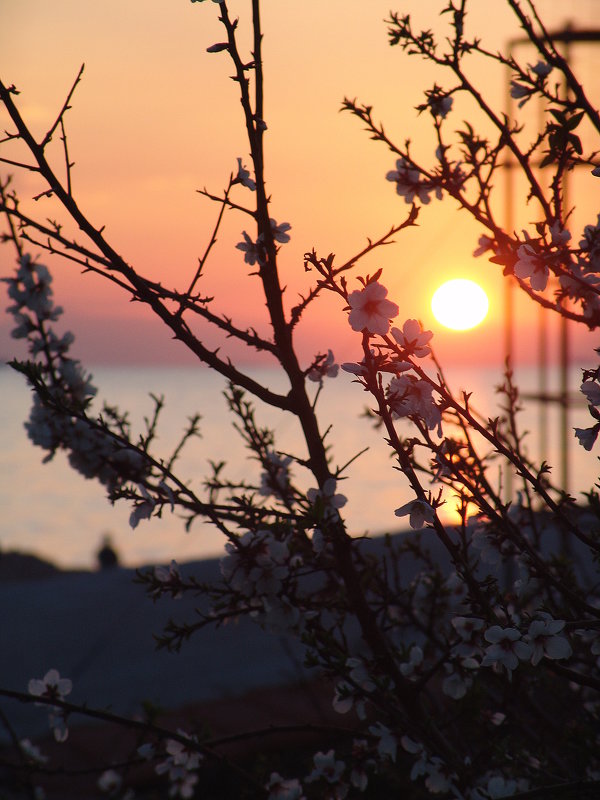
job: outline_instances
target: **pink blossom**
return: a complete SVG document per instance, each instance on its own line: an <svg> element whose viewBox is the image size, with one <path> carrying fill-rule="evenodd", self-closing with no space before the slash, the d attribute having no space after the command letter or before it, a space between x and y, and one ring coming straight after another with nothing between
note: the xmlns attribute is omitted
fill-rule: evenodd
<svg viewBox="0 0 600 800"><path fill-rule="evenodd" d="M422 419L430 430L438 427L438 433L441 437L441 411L434 401L432 396L433 388L428 382L413 375L402 374L391 380L386 392L389 405L392 412L398 417L414 416Z"/></svg>
<svg viewBox="0 0 600 800"><path fill-rule="evenodd" d="M433 336L432 331L423 331L419 322L413 319L409 319L404 324L402 330L396 327L392 328L391 332L393 337L402 348L406 350L409 355L413 355L419 358L426 356L431 352L430 348L427 344Z"/></svg>
<svg viewBox="0 0 600 800"><path fill-rule="evenodd" d="M398 315L399 309L397 305L391 301L386 299L387 288L378 282L374 282L369 284L362 289L351 292L348 297L348 302L351 309L349 316L349 322L353 330L360 332L364 330L372 334L385 335L389 331L389 319Z"/></svg>
<svg viewBox="0 0 600 800"><path fill-rule="evenodd" d="M324 376L333 378L337 376L339 369L339 365L335 363L334 353L329 349L326 357L324 359L321 355L311 368L307 375L308 379L314 382L318 382L322 384Z"/></svg>
<svg viewBox="0 0 600 800"><path fill-rule="evenodd" d="M546 287L549 275L547 266L531 244L522 244L517 251L517 260L514 267L514 274L523 280L529 278L530 282L531 288L537 291L543 291Z"/></svg>

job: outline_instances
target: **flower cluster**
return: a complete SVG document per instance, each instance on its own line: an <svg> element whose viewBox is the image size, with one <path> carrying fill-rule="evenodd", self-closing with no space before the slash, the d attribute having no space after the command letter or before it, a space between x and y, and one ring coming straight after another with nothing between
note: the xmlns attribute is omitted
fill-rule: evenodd
<svg viewBox="0 0 600 800"><path fill-rule="evenodd" d="M441 199L442 195L442 190L440 184L434 181L421 179L421 174L419 170L413 166L404 158L399 158L396 163L396 170L388 171L385 179L396 184L396 193L400 196L404 197L406 203L413 203L416 199L425 205L430 202L430 193L435 192L437 199ZM449 99L451 105L451 98L447 98L443 101L440 101L435 107L441 109L447 104Z"/></svg>
<svg viewBox="0 0 600 800"><path fill-rule="evenodd" d="M438 428L438 435L442 436L441 429L442 418L440 409L433 398L433 388L430 383L412 374L401 374L390 381L386 392L389 406L394 415L398 417L412 417L422 419L430 430Z"/></svg>
<svg viewBox="0 0 600 800"><path fill-rule="evenodd" d="M310 381L322 384L325 377L335 378L337 376L339 369L339 365L335 363L334 353L329 349L326 357L318 356L308 372L307 376Z"/></svg>
<svg viewBox="0 0 600 800"><path fill-rule="evenodd" d="M264 470L261 475L261 485L259 490L261 495L267 497L272 495L278 499L285 501L289 499L291 490L290 483L290 474L289 467L292 462L292 458L288 456L283 456L273 451L269 451L266 455L266 459L264 463Z"/></svg>
<svg viewBox="0 0 600 800"><path fill-rule="evenodd" d="M32 261L28 254L21 258L15 278L4 279L8 284L8 294L15 303L7 309L14 316L17 326L13 331L13 337L27 337L31 356L40 356L42 360L34 365L23 365L22 369L40 391L36 392L29 418L25 425L29 437L33 443L50 452L46 460L50 460L59 448L67 451L70 465L87 478L97 478L112 490L125 480L142 480L148 473L148 466L142 453L101 425L91 423L85 413L97 391L77 360L70 358L67 354L74 338L69 332L59 338L48 324L60 318L63 309L54 305L51 286L52 278L46 267ZM112 409L118 431L123 431L128 423Z"/></svg>
<svg viewBox="0 0 600 800"><path fill-rule="evenodd" d="M170 786L169 797L180 797L186 800L193 797L195 793L195 787L198 782L198 777L196 773L203 757L197 750L195 737L189 737L184 731L178 730L179 735L189 740L189 745L180 740L168 739L165 746L167 758L156 765L155 770L158 775L167 775Z"/></svg>
<svg viewBox="0 0 600 800"><path fill-rule="evenodd" d="M31 695L52 701L56 700L63 701L65 697L71 693L72 683L70 679L60 677L60 673L55 669L50 669L42 679L31 679L28 684L28 691ZM49 705L49 724L57 742L64 742L68 737L68 729L66 725L67 714L60 707Z"/></svg>

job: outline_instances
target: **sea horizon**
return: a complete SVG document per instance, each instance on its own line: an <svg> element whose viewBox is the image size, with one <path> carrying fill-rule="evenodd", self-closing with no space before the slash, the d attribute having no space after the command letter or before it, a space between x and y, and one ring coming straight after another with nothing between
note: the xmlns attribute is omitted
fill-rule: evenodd
<svg viewBox="0 0 600 800"><path fill-rule="evenodd" d="M142 520L134 531L129 527L130 503L124 502L111 506L100 483L85 479L70 468L64 453L58 453L51 464L41 463L46 453L30 444L23 425L28 416L32 397L23 377L9 368L2 370L0 380L3 402L0 412L0 469L4 477L0 484L0 551L31 552L65 569L94 568L96 553L104 536L109 534L124 566L199 560L223 555L224 536L205 523L195 522L188 534L177 514L165 513L162 519ZM130 411L133 430L137 433L154 407L148 393L165 394L165 408L157 439L158 455L168 457L189 416L200 412L202 439L192 443L180 462L180 476L200 491L211 460L228 459L230 479L250 478L259 482L260 467L243 448L221 396L227 382L209 369L177 365L130 368L123 366L95 366L90 369L100 398ZM378 535L402 528L393 510L413 498L403 476L394 470L389 451L370 421L360 416L370 398L349 374L341 372L337 378L326 380L318 405L323 420L322 431L332 424L329 436L334 466L347 463L367 445L369 450L352 463L337 490L349 496L345 514L352 535ZM487 417L500 413L494 387L503 380L500 368L463 366L446 368L447 379L454 391L472 391L471 405ZM580 447L571 431L569 439L571 491L580 501L582 491L589 491L598 477L597 456ZM276 449L292 453L298 440L294 419L274 410L257 407L258 424L273 426L277 434ZM557 408L548 408L549 433L545 456L557 475L560 461ZM528 438L532 456L538 458L539 442L534 441L539 412L531 402L522 414L522 427L532 431ZM254 368L252 374L277 391L286 386L282 375L273 369ZM519 366L514 372L525 393L536 389L536 374L530 367ZM582 406L571 411L570 427L590 425L587 409ZM572 390L579 387L581 373L578 367L570 368ZM310 488L310 481L297 466L295 473L301 487ZM550 369L551 388L558 385L558 369Z"/></svg>

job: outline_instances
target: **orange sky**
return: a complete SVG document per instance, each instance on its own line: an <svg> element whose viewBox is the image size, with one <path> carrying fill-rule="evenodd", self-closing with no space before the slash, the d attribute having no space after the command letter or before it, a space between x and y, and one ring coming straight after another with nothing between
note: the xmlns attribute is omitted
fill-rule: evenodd
<svg viewBox="0 0 600 800"><path fill-rule="evenodd" d="M218 195L240 155L249 164L236 89L226 54L206 54L206 47L222 38L215 3L193 4L186 0L104 0L100 4L75 0L0 0L0 70L3 80L20 88L19 108L40 136L52 121L82 61L87 67L67 120L70 154L75 161L74 186L81 207L97 226L105 225L110 243L143 274L181 289L189 282L215 222L217 208L194 191L204 185ZM383 146L370 141L356 120L338 111L344 94L372 104L390 136L400 142L410 136L416 151L428 156L434 149L427 115L417 118L414 106L422 100L421 90L444 80L423 63L387 45L385 23L391 0L280 0L263 3L266 98L266 162L272 217L292 224L292 239L279 253L290 306L310 284L302 265L302 254L313 247L324 255L334 251L341 262L405 217L408 208L384 177L395 161ZM362 272L384 267L383 282L400 308L399 322L415 316L436 333L433 344L443 360L502 359L502 283L498 268L471 255L481 231L448 203L434 201L420 212L420 227L401 234L396 245L382 250L363 263ZM77 334L78 354L91 363L185 361L186 355L144 309L131 306L110 284L54 261L56 301L66 307L65 324ZM249 220L231 211L226 219L201 289L217 297L217 307L239 323L267 331L257 279L248 277L241 253L234 248ZM434 290L445 278L469 277L479 281L491 297L490 317L476 331L455 333L441 329L432 318L428 303ZM299 333L306 358L331 346L342 361L358 356L359 338L350 331L338 300L332 297L309 316ZM468 22L493 50L517 34L504 0L475 0ZM552 26L562 25L570 15L581 27L594 24L595 0L576 0L569 4L545 0L537 4ZM395 4L427 27L438 26L437 11L446 4L437 0L412 0ZM478 70L488 97L502 104L504 75ZM531 307L524 305L520 307L519 354L525 358L530 342ZM22 352L9 337L9 320L0 320L0 356ZM250 3L231 1L228 6L246 31ZM24 201L40 190L33 177L26 176L17 182ZM9 274L14 254L6 247L0 254L0 273ZM43 199L36 210L51 217L56 210ZM452 123L460 124L460 107Z"/></svg>

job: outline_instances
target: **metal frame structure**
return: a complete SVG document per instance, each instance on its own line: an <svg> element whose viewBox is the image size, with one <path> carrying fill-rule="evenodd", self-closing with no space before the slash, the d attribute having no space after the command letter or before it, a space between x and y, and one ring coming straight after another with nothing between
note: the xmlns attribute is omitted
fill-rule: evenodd
<svg viewBox="0 0 600 800"><path fill-rule="evenodd" d="M538 322L538 392L523 394L524 399L533 400L539 404L539 435L541 460L545 460L548 437L548 406L554 404L560 408L560 485L565 492L569 492L570 476L569 451L572 438L569 429L570 408L582 402L581 394L570 392L568 374L570 364L569 339L569 321L561 316L559 324L559 371L560 377L558 391L550 391L548 378L549 372L547 311L540 306ZM600 44L600 29L576 29L568 23L565 29L547 34L553 42L565 44L563 56L568 63L571 56L572 46L576 44ZM504 316L505 339L504 343L505 355L512 365L514 350L514 282L508 279L505 283ZM513 230L515 223L515 201L514 170L517 165L508 158L504 164L506 178L505 185L505 221L508 230ZM509 69L506 85L506 111L508 120L513 117L514 106L510 91L510 82L512 74ZM516 38L507 43L511 56L515 47L532 43L528 38ZM512 475L508 474L506 480L507 499L512 499ZM565 206L568 206L568 183L565 178Z"/></svg>

